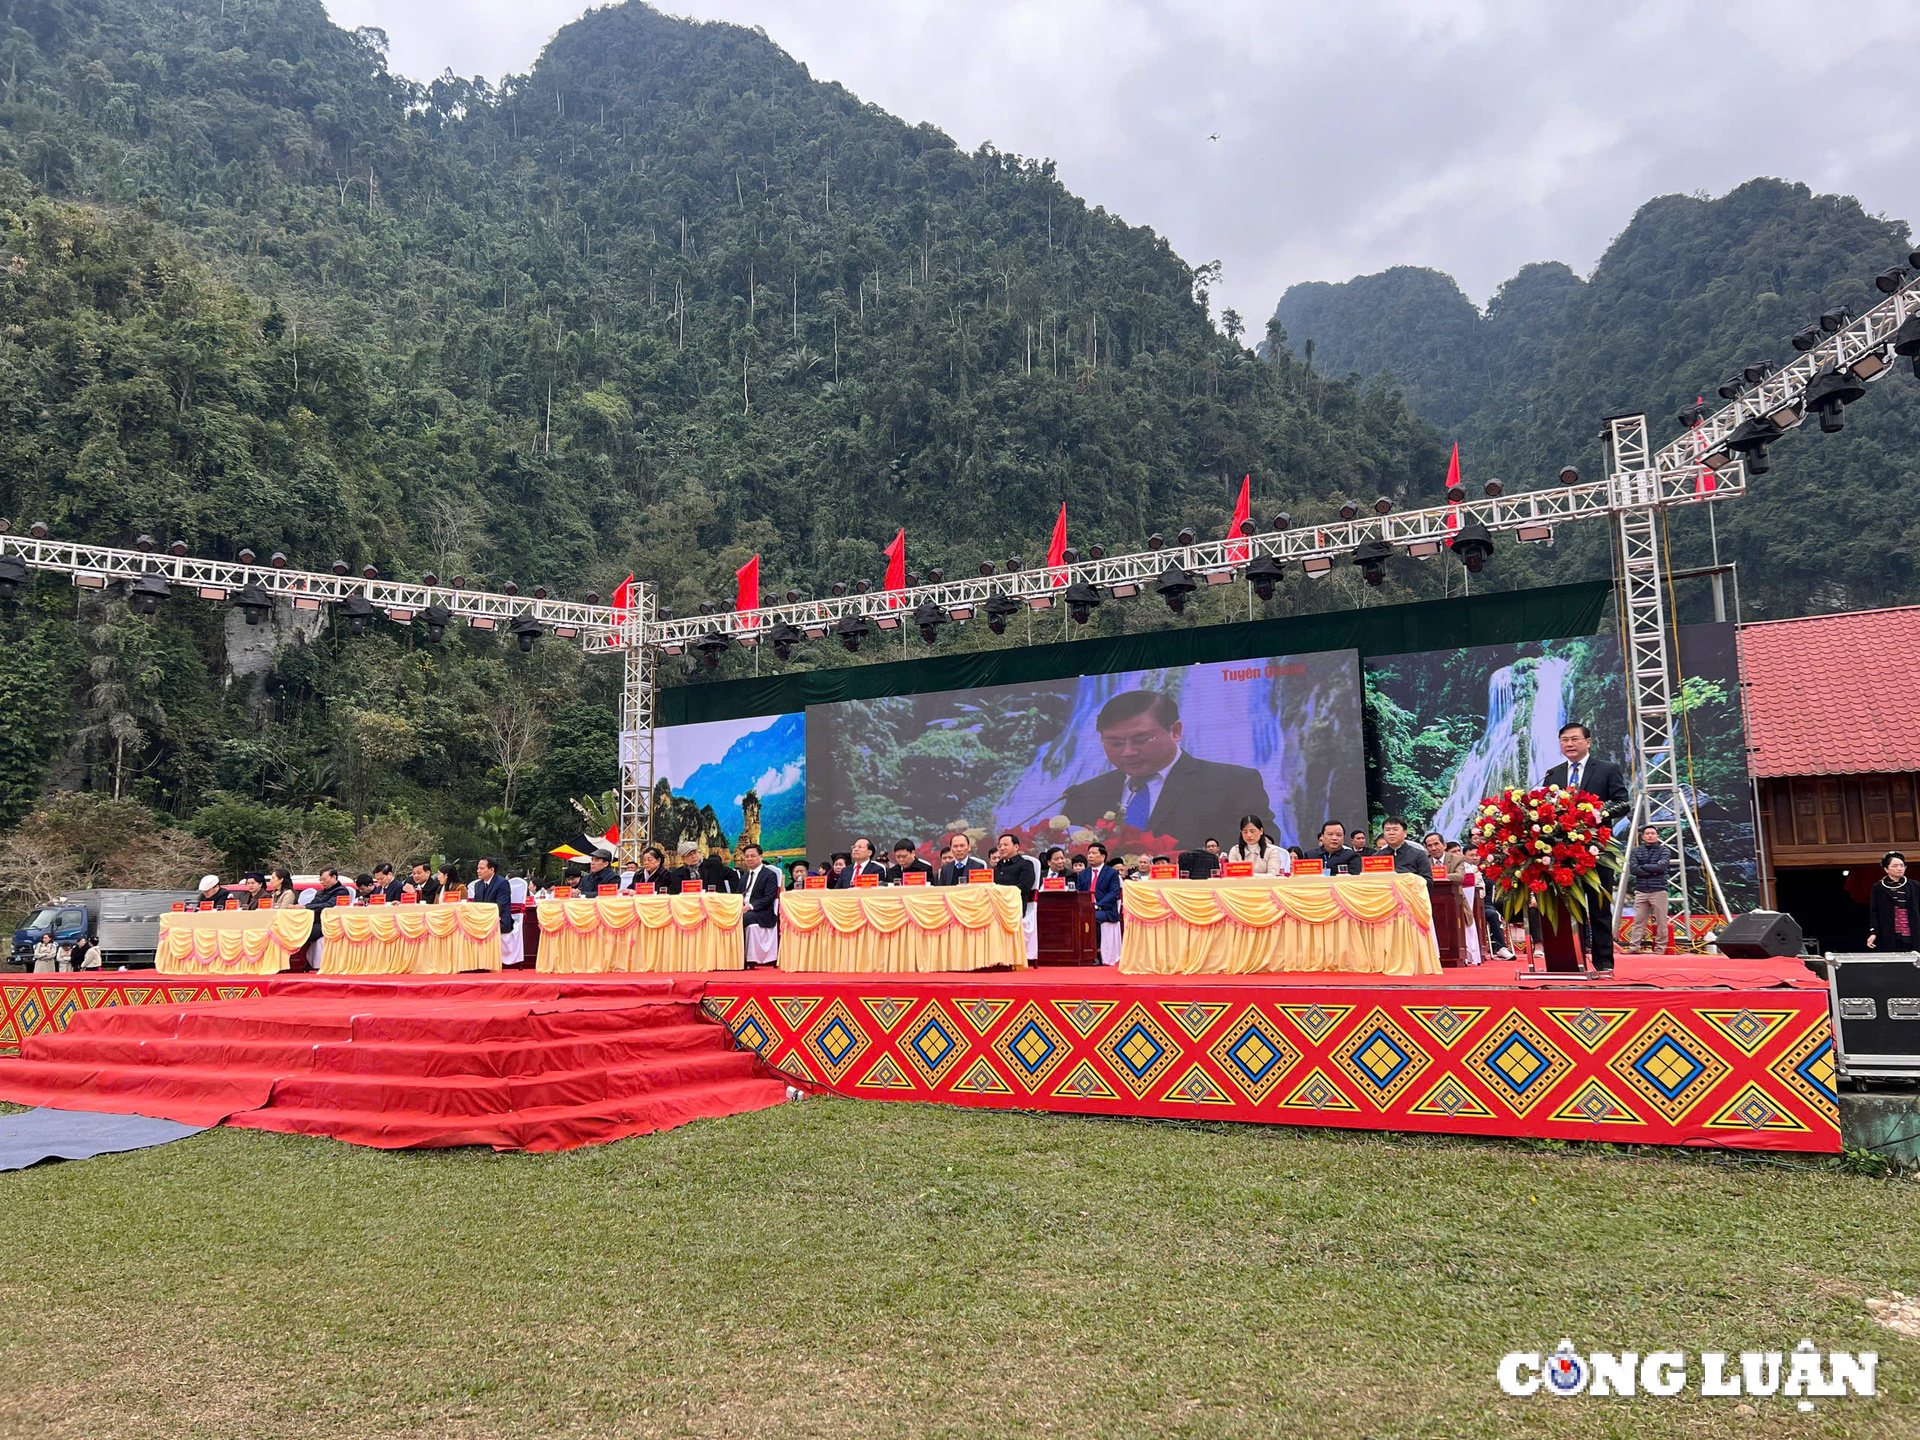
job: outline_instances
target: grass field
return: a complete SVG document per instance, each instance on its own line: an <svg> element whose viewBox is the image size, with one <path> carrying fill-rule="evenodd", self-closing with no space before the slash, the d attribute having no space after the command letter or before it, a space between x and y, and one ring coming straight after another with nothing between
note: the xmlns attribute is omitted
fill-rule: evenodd
<svg viewBox="0 0 1920 1440"><path fill-rule="evenodd" d="M0 1434L43 1437L646 1436L1887 1436L1920 1432L1920 1345L1873 1324L1862 1302L1895 1290L1920 1295L1920 1183L1728 1159L1225 1126L1195 1127L818 1100L571 1154L382 1153L324 1141L221 1129L147 1152L1 1175L0 1313L11 1349L0 1382ZM1510 1400L1498 1393L1493 1370L1506 1350L1550 1348L1566 1335L1581 1349L1789 1349L1798 1342L1881 1353L1879 1399L1822 1400L1810 1415L1774 1398L1739 1416L1734 1399Z"/></svg>

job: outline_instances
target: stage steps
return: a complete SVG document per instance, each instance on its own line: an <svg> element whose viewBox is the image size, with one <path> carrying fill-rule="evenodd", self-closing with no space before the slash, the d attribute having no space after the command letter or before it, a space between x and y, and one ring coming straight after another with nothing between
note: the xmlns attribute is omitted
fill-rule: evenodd
<svg viewBox="0 0 1920 1440"><path fill-rule="evenodd" d="M558 1150L774 1105L785 1099L785 1082L757 1071L753 1055L735 1049L724 1028L700 1016L700 986L681 978L570 985L559 982L471 982L423 977L422 981L310 982L274 986L265 997L239 1001L93 1010L77 1016L66 1032L27 1039L18 1060L0 1061L0 1100L318 1135L387 1148L485 1144L501 1149Z"/></svg>

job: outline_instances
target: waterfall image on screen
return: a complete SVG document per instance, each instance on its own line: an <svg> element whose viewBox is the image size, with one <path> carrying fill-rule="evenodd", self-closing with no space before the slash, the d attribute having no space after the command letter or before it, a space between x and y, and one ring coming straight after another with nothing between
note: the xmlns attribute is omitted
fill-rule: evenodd
<svg viewBox="0 0 1920 1440"><path fill-rule="evenodd" d="M943 835L960 829L989 840L1001 830L1078 846L1103 837L1125 852L1199 848L1210 836L1230 845L1241 814L1258 813L1281 843L1312 834L1329 814L1352 823L1365 809L1357 654L1339 651L1110 674L811 707L808 713L808 808L811 843L841 849L858 833L883 842L906 836L932 852Z"/></svg>

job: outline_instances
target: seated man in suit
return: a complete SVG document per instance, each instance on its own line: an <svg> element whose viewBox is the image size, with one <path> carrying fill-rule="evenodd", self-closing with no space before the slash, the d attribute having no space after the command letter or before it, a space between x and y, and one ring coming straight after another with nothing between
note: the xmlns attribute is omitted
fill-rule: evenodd
<svg viewBox="0 0 1920 1440"><path fill-rule="evenodd" d="M1101 964L1118 965L1122 934L1120 909L1122 877L1119 868L1111 863L1106 847L1099 842L1092 842L1087 849L1088 873L1093 879L1089 887L1094 894L1095 918L1098 929Z"/></svg>
<svg viewBox="0 0 1920 1440"><path fill-rule="evenodd" d="M474 902L497 905L499 912L499 930L503 937L512 934L514 929L513 900L512 888L509 879L498 872L497 862L490 857L483 857L477 862L476 871L477 878L473 898Z"/></svg>
<svg viewBox="0 0 1920 1440"><path fill-rule="evenodd" d="M1094 723L1107 759L1115 767L1066 790L1060 809L1073 825L1092 826L1110 814L1137 831L1173 836L1182 846L1198 846L1223 820L1245 812L1272 813L1260 773L1252 768L1198 759L1182 750L1183 723L1173 698L1150 690L1133 690L1116 695L1103 706Z"/></svg>
<svg viewBox="0 0 1920 1440"><path fill-rule="evenodd" d="M1558 785L1595 795L1601 803L1604 822L1610 827L1631 811L1632 804L1624 772L1613 762L1591 755L1592 732L1584 723L1570 722L1558 734L1564 762L1549 769L1541 781L1544 786ZM1614 962L1612 897L1618 876L1603 866L1599 872L1604 885L1604 897L1590 900L1582 935L1595 970L1612 970Z"/></svg>
<svg viewBox="0 0 1920 1440"><path fill-rule="evenodd" d="M919 874L927 877L925 883L930 885L934 883L933 867L927 862L917 857L917 842L910 838L903 837L895 841L892 853L894 863L887 869L884 883L891 885L904 884L904 876L908 874Z"/></svg>
<svg viewBox="0 0 1920 1440"><path fill-rule="evenodd" d="M871 875L883 881L886 876L888 868L876 859L873 841L863 835L853 842L850 854L850 862L830 883L835 888L854 888L855 880L862 876Z"/></svg>
<svg viewBox="0 0 1920 1440"><path fill-rule="evenodd" d="M1433 878L1432 861L1426 848L1410 841L1405 821L1397 816L1390 816L1383 822L1379 854L1393 857L1395 873L1416 873L1429 880Z"/></svg>
<svg viewBox="0 0 1920 1440"><path fill-rule="evenodd" d="M956 833L950 838L951 859L941 867L937 883L944 886L971 883L970 877L973 872L991 869L986 862L971 853L971 840L965 833Z"/></svg>
<svg viewBox="0 0 1920 1440"><path fill-rule="evenodd" d="M746 962L749 968L777 965L778 920L777 907L782 887L779 870L765 864L761 847L752 841L741 846L741 892L743 896L742 924L746 940Z"/></svg>
<svg viewBox="0 0 1920 1440"><path fill-rule="evenodd" d="M1317 848L1307 850L1303 858L1323 861L1325 874L1331 875L1343 873L1356 875L1362 873L1362 859L1359 853L1346 845L1345 828L1341 823L1329 820L1320 829Z"/></svg>

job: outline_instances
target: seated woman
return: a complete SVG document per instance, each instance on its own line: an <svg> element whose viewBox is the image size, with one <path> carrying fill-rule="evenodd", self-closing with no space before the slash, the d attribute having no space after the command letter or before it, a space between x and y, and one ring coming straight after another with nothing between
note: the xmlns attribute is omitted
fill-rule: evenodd
<svg viewBox="0 0 1920 1440"><path fill-rule="evenodd" d="M1239 827L1240 841L1226 851L1224 858L1228 863L1250 863L1253 876L1285 876L1292 872L1292 856L1287 850L1268 840L1264 832L1264 820L1259 816L1247 815L1242 817Z"/></svg>

